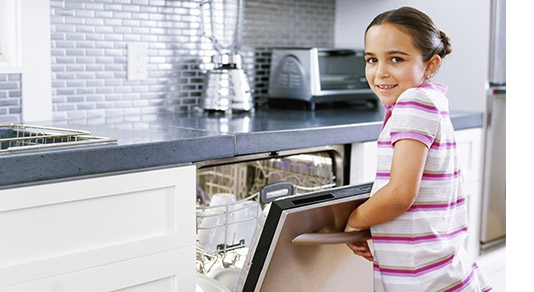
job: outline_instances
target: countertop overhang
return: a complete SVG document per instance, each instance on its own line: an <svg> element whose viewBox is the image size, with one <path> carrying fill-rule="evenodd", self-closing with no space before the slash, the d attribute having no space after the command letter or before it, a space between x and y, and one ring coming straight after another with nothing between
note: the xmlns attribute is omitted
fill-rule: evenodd
<svg viewBox="0 0 534 292"><path fill-rule="evenodd" d="M163 113L112 118L75 119L66 121L35 123L41 125L92 131L93 135L117 138L117 142L107 144L10 153L0 153L0 188L9 188L28 183L39 183L44 181L155 167L167 166L255 153L359 142L372 141L378 138L383 118L383 108L367 109L346 107L318 109L314 111L287 109L261 109L254 112L236 113L229 115L222 113L199 112L185 113ZM451 120L456 130L483 127L483 114L479 112L450 112Z"/></svg>

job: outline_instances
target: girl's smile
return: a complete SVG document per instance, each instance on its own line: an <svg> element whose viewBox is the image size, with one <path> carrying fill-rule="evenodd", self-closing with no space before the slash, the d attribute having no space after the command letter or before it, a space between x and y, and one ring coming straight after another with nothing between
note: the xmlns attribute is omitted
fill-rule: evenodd
<svg viewBox="0 0 534 292"><path fill-rule="evenodd" d="M365 38L366 77L372 90L379 98L383 104L394 104L402 92L410 88L418 87L426 81L425 76L433 74L439 65L440 58L436 55L427 62L424 62L421 53L415 46L413 42L413 38L395 25L387 23L370 27Z"/></svg>

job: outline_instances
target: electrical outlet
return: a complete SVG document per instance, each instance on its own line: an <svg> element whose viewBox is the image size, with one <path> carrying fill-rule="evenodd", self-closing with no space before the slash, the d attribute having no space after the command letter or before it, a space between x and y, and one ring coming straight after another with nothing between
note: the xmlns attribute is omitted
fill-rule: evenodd
<svg viewBox="0 0 534 292"><path fill-rule="evenodd" d="M146 79L148 74L147 69L148 58L147 53L147 43L127 43L127 80L141 80Z"/></svg>

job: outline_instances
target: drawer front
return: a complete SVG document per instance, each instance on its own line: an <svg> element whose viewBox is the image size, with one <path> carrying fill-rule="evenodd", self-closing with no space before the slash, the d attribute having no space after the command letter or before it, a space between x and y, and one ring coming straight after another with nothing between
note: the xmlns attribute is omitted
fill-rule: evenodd
<svg viewBox="0 0 534 292"><path fill-rule="evenodd" d="M0 288L0 292L31 292L35 291L44 292L70 291L85 292L104 291L137 292L164 292L195 291L194 246L184 248L119 262L69 273L41 279L4 288Z"/></svg>
<svg viewBox="0 0 534 292"><path fill-rule="evenodd" d="M80 270L147 255L195 245L195 166L182 167L117 175L20 188L0 191L0 233L3 239L0 243L0 287L64 273Z"/></svg>

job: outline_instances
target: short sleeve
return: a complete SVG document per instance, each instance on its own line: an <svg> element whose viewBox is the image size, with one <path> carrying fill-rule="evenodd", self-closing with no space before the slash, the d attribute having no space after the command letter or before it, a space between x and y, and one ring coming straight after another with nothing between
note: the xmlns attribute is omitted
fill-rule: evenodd
<svg viewBox="0 0 534 292"><path fill-rule="evenodd" d="M435 104L430 96L424 90L418 89L409 89L400 96L395 105L391 118L391 128L390 132L391 144L394 145L397 141L405 139L417 140L424 144L429 148L433 144L438 132L441 117L439 108Z"/></svg>

